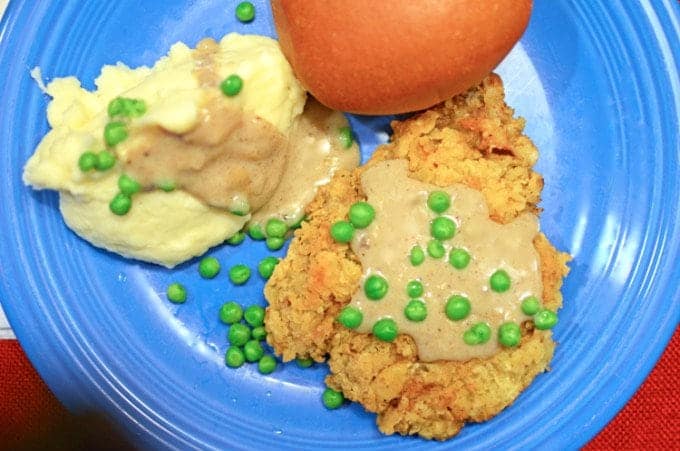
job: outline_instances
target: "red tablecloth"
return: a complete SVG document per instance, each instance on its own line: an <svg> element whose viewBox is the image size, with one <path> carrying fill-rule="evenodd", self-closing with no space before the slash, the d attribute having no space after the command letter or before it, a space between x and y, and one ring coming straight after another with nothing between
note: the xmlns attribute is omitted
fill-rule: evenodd
<svg viewBox="0 0 680 451"><path fill-rule="evenodd" d="M122 445L115 438L116 434L99 418L75 419L65 411L36 373L15 340L0 340L0 449L10 444L21 443L24 448L37 449L49 444L48 449L82 449L97 448L120 449ZM680 367L680 330L676 330L673 339L648 379L625 407L603 431L587 445L586 450L615 449L680 450L680 400L678 378Z"/></svg>

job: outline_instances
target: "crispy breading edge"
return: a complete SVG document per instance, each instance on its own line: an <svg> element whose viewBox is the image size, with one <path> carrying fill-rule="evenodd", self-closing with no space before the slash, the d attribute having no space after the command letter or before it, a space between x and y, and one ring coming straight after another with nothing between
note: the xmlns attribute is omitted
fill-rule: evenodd
<svg viewBox="0 0 680 451"><path fill-rule="evenodd" d="M367 334L360 334L344 329L335 322L335 317L359 287L362 268L348 245L333 242L329 233L330 224L345 217L351 204L364 198L358 178L366 168L385 159L406 158L412 177L440 186L463 183L481 191L485 195L492 219L505 224L524 211L537 212L543 180L532 168L539 154L533 144L523 133L524 120L513 118L514 111L505 104L502 83L497 76L491 75L475 88L411 119L393 123L394 134L391 143L378 148L367 165L352 172L340 171L327 186L322 188L308 208L309 219L296 234L287 256L277 267L264 292L268 302L266 324L269 342L285 361L305 356L322 362L329 353L331 374L327 379L329 386L342 390L347 398L361 402L367 410L378 413L378 425L384 433L418 434L427 438L444 439L456 434L466 421L482 421L490 418L512 402L537 374L545 370L552 356L554 347L550 332L533 330L530 323L524 323L521 347L507 349L488 359L463 362L418 363L416 347L409 336L401 335L392 343L384 343ZM570 256L558 252L541 233L533 241L541 258L544 305L555 310L563 304L560 289Z"/></svg>

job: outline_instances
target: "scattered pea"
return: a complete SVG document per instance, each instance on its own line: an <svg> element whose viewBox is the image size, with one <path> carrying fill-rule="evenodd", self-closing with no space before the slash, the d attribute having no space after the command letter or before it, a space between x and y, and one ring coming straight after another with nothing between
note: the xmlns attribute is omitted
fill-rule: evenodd
<svg viewBox="0 0 680 451"><path fill-rule="evenodd" d="M111 151L103 150L97 154L97 159L95 165L95 169L98 171L105 171L110 169L114 167L116 163L116 157Z"/></svg>
<svg viewBox="0 0 680 451"><path fill-rule="evenodd" d="M174 303L184 303L187 298L187 293L186 289L182 284L178 283L173 283L168 286L166 291L166 295L168 300Z"/></svg>
<svg viewBox="0 0 680 451"><path fill-rule="evenodd" d="M540 302L536 296L529 296L524 298L521 305L522 312L527 315L531 316L536 314L540 310L541 306Z"/></svg>
<svg viewBox="0 0 680 451"><path fill-rule="evenodd" d="M361 311L354 307L348 306L343 308L340 313L338 317L338 321L344 326L349 329L355 329L360 326L363 320L363 315Z"/></svg>
<svg viewBox="0 0 680 451"><path fill-rule="evenodd" d="M411 250L409 258L412 265L414 266L418 266L422 264L424 262L425 258L425 253L421 247L419 246L414 246Z"/></svg>
<svg viewBox="0 0 680 451"><path fill-rule="evenodd" d="M451 251L449 255L449 263L455 268L460 270L465 269L469 265L471 258L470 254L464 249L460 248L456 248Z"/></svg>
<svg viewBox="0 0 680 451"><path fill-rule="evenodd" d="M301 368L307 368L311 367L314 363L314 360L311 358L296 358L296 364Z"/></svg>
<svg viewBox="0 0 680 451"><path fill-rule="evenodd" d="M258 272L263 279L269 279L272 275L276 266L277 266L280 260L275 257L269 256L261 260L258 265Z"/></svg>
<svg viewBox="0 0 680 451"><path fill-rule="evenodd" d="M322 401L325 407L330 410L333 410L341 407L345 400L344 396L342 392L336 391L330 388L326 388L322 395Z"/></svg>
<svg viewBox="0 0 680 451"><path fill-rule="evenodd" d="M427 202L428 207L433 211L439 214L444 213L450 206L451 200L449 194L443 191L434 191L429 194Z"/></svg>
<svg viewBox="0 0 680 451"><path fill-rule="evenodd" d="M259 224L251 224L248 228L248 235L254 240L264 240L265 236L264 232Z"/></svg>
<svg viewBox="0 0 680 451"><path fill-rule="evenodd" d="M105 127L104 132L104 141L108 147L112 147L117 145L124 141L128 138L128 132L125 123L117 121L109 122Z"/></svg>
<svg viewBox="0 0 680 451"><path fill-rule="evenodd" d="M354 233L354 228L350 222L346 221L338 221L332 225L330 231L331 236L336 242L341 243L348 243L352 240Z"/></svg>
<svg viewBox="0 0 680 451"><path fill-rule="evenodd" d="M451 218L441 216L434 219L431 223L430 231L432 236L436 239L442 241L450 239L455 235L456 231L456 224Z"/></svg>
<svg viewBox="0 0 680 451"><path fill-rule="evenodd" d="M175 190L177 186L175 182L171 180L164 180L157 183L157 187L161 190L165 192L171 192Z"/></svg>
<svg viewBox="0 0 680 451"><path fill-rule="evenodd" d="M274 251L281 249L285 244L285 239L283 238L271 237L267 237L265 242L266 246L269 250Z"/></svg>
<svg viewBox="0 0 680 451"><path fill-rule="evenodd" d="M132 99L120 97L117 97L110 102L107 109L109 117L113 118L117 116L130 117L142 117L147 111L146 103L140 99Z"/></svg>
<svg viewBox="0 0 680 451"><path fill-rule="evenodd" d="M369 203L365 202L357 202L351 206L349 212L349 219L351 223L354 227L358 229L362 229L367 227L371 224L375 217L375 210Z"/></svg>
<svg viewBox="0 0 680 451"><path fill-rule="evenodd" d="M288 230L288 228L285 222L279 219L275 218L270 218L266 224L265 229L265 233L267 237L284 238Z"/></svg>
<svg viewBox="0 0 680 451"><path fill-rule="evenodd" d="M118 180L118 186L121 192L126 195L131 196L135 194L141 190L141 184L135 180L131 177L123 173Z"/></svg>
<svg viewBox="0 0 680 451"><path fill-rule="evenodd" d="M125 215L130 211L132 204L132 199L128 196L122 193L118 193L111 201L109 205L110 211L116 215L121 216Z"/></svg>
<svg viewBox="0 0 680 451"><path fill-rule="evenodd" d="M389 318L384 318L377 321L374 325L372 329L373 335L380 340L388 342L392 342L396 338L398 334L398 328L396 323L393 319Z"/></svg>
<svg viewBox="0 0 680 451"><path fill-rule="evenodd" d="M81 154L78 161L78 165L81 171L86 172L90 171L96 168L98 160L97 156L94 152L90 151L86 151Z"/></svg>
<svg viewBox="0 0 680 451"><path fill-rule="evenodd" d="M251 329L247 326L243 324L239 323L235 323L230 326L228 334L228 338L229 342L232 346L242 346L251 339Z"/></svg>
<svg viewBox="0 0 680 451"><path fill-rule="evenodd" d="M338 138L343 148L348 149L353 145L354 139L353 132L349 126L345 126L338 129Z"/></svg>
<svg viewBox="0 0 680 451"><path fill-rule="evenodd" d="M433 258L438 259L442 258L445 255L446 251L443 244L439 241L435 239L428 241L427 250L428 254Z"/></svg>
<svg viewBox="0 0 680 451"><path fill-rule="evenodd" d="M232 346L227 349L225 356L225 362L228 367L233 368L237 368L243 365L245 361L245 356L243 351L238 347Z"/></svg>
<svg viewBox="0 0 680 451"><path fill-rule="evenodd" d="M223 94L228 97L233 97L237 95L241 92L243 85L243 79L239 76L235 74L230 75L220 84L220 88Z"/></svg>
<svg viewBox="0 0 680 451"><path fill-rule="evenodd" d="M237 5L235 12L236 16L239 21L243 23L247 23L253 21L255 16L255 7L251 2L247 1L243 1Z"/></svg>
<svg viewBox="0 0 680 451"><path fill-rule="evenodd" d="M265 314L265 309L258 305L251 305L245 310L244 314L244 318L247 323L253 327L258 327L263 325Z"/></svg>
<svg viewBox="0 0 680 451"><path fill-rule="evenodd" d="M207 279L211 279L217 276L218 273L220 272L221 266L218 260L214 257L203 257L199 263L198 270L201 277Z"/></svg>
<svg viewBox="0 0 680 451"><path fill-rule="evenodd" d="M265 329L262 325L257 327L253 328L251 334L253 339L255 339L261 341L265 339L267 334Z"/></svg>
<svg viewBox="0 0 680 451"><path fill-rule="evenodd" d="M364 283L364 291L368 299L373 300L379 300L383 298L387 293L388 289L388 283L386 279L381 276L377 275L370 275Z"/></svg>
<svg viewBox="0 0 680 451"><path fill-rule="evenodd" d="M258 369L261 374L270 374L276 369L277 363L274 357L266 353L258 362Z"/></svg>
<svg viewBox="0 0 680 451"><path fill-rule="evenodd" d="M468 330L464 333L463 338L464 342L469 345L474 345L487 343L490 338L491 334L491 330L488 324L479 322L475 324Z"/></svg>
<svg viewBox="0 0 680 451"><path fill-rule="evenodd" d="M536 329L543 330L551 329L557 324L558 320L556 313L552 311L547 309L543 309L537 313L534 317L534 322Z"/></svg>
<svg viewBox="0 0 680 451"><path fill-rule="evenodd" d="M251 274L249 267L243 264L238 264L230 268L229 273L229 278L232 283L236 285L242 285L246 283L249 279Z"/></svg>
<svg viewBox="0 0 680 451"><path fill-rule="evenodd" d="M461 320L467 317L470 313L471 309L471 305L469 299L464 296L460 295L452 295L447 301L445 308L445 314L450 320L457 321Z"/></svg>
<svg viewBox="0 0 680 451"><path fill-rule="evenodd" d="M243 350L245 357L246 361L250 362L254 362L258 361L262 358L264 354L264 350L262 346L259 341L255 340L250 340L244 344Z"/></svg>
<svg viewBox="0 0 680 451"><path fill-rule="evenodd" d="M496 270L491 276L489 281L491 289L496 292L501 293L506 291L510 288L511 282L510 278L507 272L503 270Z"/></svg>
<svg viewBox="0 0 680 451"><path fill-rule="evenodd" d="M424 290L423 284L418 280L412 280L407 283L406 294L411 298L415 298L419 297L423 294Z"/></svg>
<svg viewBox="0 0 680 451"><path fill-rule="evenodd" d="M233 301L225 302L220 308L219 315L220 320L224 323L229 325L237 323L242 319L243 315L243 310L241 306L237 303Z"/></svg>
<svg viewBox="0 0 680 451"><path fill-rule="evenodd" d="M426 305L423 301L418 299L413 300L409 301L404 310L404 314L408 320L415 322L420 322L426 319L427 315L427 309Z"/></svg>
<svg viewBox="0 0 680 451"><path fill-rule="evenodd" d="M500 343L504 346L509 347L513 347L517 346L520 342L521 338L521 333L519 325L513 322L508 322L501 325L498 330L498 339Z"/></svg>
<svg viewBox="0 0 680 451"><path fill-rule="evenodd" d="M233 246L236 246L240 244L244 241L246 236L245 232L241 231L240 231L236 233L231 237L226 240L226 243Z"/></svg>

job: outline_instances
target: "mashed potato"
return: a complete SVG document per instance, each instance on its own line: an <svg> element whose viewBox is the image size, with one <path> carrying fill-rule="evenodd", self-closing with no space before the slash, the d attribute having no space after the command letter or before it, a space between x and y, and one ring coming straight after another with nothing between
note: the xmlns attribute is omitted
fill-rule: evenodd
<svg viewBox="0 0 680 451"><path fill-rule="evenodd" d="M61 211L68 226L91 243L125 256L172 267L221 243L243 227L250 216L236 216L209 206L184 191L144 191L134 195L134 206L125 216L115 216L109 209L109 203L118 191L117 181L122 172L120 161L111 171L83 173L78 166L78 160L83 151L104 149L103 130L108 121L107 108L110 101L119 96L144 100L148 112L135 122L140 125L155 125L179 135L196 127L206 89L200 85L195 73L197 63L193 56L194 50L179 42L154 66L131 69L124 65L105 66L95 82L97 91L85 91L75 77L56 79L45 88L52 99L47 110L47 118L52 129L42 140L24 170L24 182L38 189L59 190ZM294 120L304 111L305 93L295 78L276 41L265 37L229 34L219 42L220 51L216 58L218 74L224 78L237 71L244 81L243 89L238 96L227 98L232 105L267 121L286 135Z"/></svg>

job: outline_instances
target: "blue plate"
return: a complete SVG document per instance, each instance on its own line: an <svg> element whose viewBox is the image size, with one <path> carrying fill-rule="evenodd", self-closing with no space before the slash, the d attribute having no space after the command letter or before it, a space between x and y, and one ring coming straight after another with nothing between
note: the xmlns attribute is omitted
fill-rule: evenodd
<svg viewBox="0 0 680 451"><path fill-rule="evenodd" d="M672 0L610 2L600 1L536 0L533 19L525 36L499 69L506 83L508 100L527 121L527 132L542 152L537 168L545 176L542 227L552 241L575 257L564 289L565 305L554 333L559 343L550 373L542 375L511 407L489 422L465 428L458 437L441 445L414 438L382 437L374 425L374 417L356 404L330 412L319 403L326 366L303 370L290 363L263 377L252 364L233 371L223 366L226 327L217 320L217 308L226 300L263 303L262 282L256 275L245 287L233 288L223 272L215 281L200 280L194 260L172 271L123 259L94 248L70 232L61 221L55 192L35 192L20 183L23 165L46 130L45 109L48 100L29 76L29 69L39 65L47 79L76 74L89 88L102 65L123 61L133 66L151 63L179 39L193 45L203 36L218 37L228 32L275 34L267 2L258 0L256 22L246 25L234 21L234 3L215 0L55 1L11 2L0 29L1 148L0 255L0 296L12 326L32 362L58 398L74 411L97 409L114 417L140 446L182 448L270 447L283 448L362 448L419 447L514 448L552 445L567 449L581 446L602 428L628 400L656 362L679 320L678 281L680 277L679 120L680 6ZM388 118L353 117L365 159L386 135ZM241 261L253 265L268 253L262 243L247 243L238 248L222 247L210 252L221 260L224 268ZM164 300L163 290L173 280L189 285L188 303L178 307Z"/></svg>

